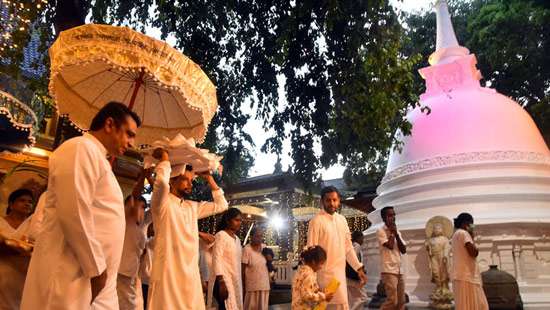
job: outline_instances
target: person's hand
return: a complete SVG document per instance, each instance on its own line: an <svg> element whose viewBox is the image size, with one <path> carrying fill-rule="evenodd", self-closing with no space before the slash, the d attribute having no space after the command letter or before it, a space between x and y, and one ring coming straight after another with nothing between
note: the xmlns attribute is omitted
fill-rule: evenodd
<svg viewBox="0 0 550 310"><path fill-rule="evenodd" d="M475 236L474 229L473 225L469 225L467 229L468 232L472 238L473 240Z"/></svg>
<svg viewBox="0 0 550 310"><path fill-rule="evenodd" d="M151 178L154 171L154 167L152 166L148 168L144 168L141 173L142 173L142 174L146 179Z"/></svg>
<svg viewBox="0 0 550 310"><path fill-rule="evenodd" d="M228 297L228 290L226 285L224 281L222 280L220 281L219 282L219 296L222 300L226 300Z"/></svg>
<svg viewBox="0 0 550 310"><path fill-rule="evenodd" d="M199 236L202 240L208 244L210 244L214 243L215 239L215 236L211 234L203 232L199 232Z"/></svg>
<svg viewBox="0 0 550 310"><path fill-rule="evenodd" d="M14 239L9 239L9 238L3 240L3 244L9 249L9 252L15 255L26 256L28 257L31 256L33 249L33 244L32 244L28 242L23 239L22 240Z"/></svg>
<svg viewBox="0 0 550 310"><path fill-rule="evenodd" d="M208 184L212 191L218 190L219 188L215 180L209 171L204 172L198 173L197 174L198 176L205 180Z"/></svg>
<svg viewBox="0 0 550 310"><path fill-rule="evenodd" d="M358 275L360 279L360 286L364 286L367 283L368 279L364 270L362 266L361 268L357 270Z"/></svg>
<svg viewBox="0 0 550 310"><path fill-rule="evenodd" d="M210 172L208 171L205 171L197 173L197 176L207 181L211 178L213 178Z"/></svg>
<svg viewBox="0 0 550 310"><path fill-rule="evenodd" d="M152 157L160 161L168 161L169 159L168 153L165 149L161 148L156 148L153 152Z"/></svg>
<svg viewBox="0 0 550 310"><path fill-rule="evenodd" d="M92 297L90 305L91 304L92 304L101 291L105 286L106 284L107 276L106 269L103 273L98 276L94 277L90 279L91 285Z"/></svg>
<svg viewBox="0 0 550 310"><path fill-rule="evenodd" d="M393 235L397 235L397 228L395 222L391 222L388 226L388 228Z"/></svg>
<svg viewBox="0 0 550 310"><path fill-rule="evenodd" d="M332 293L325 293L325 301L329 301L333 299L331 298L333 298L335 293L331 292Z"/></svg>
<svg viewBox="0 0 550 310"><path fill-rule="evenodd" d="M143 170L143 171L145 178L149 184L149 185L153 186L154 184L154 180L153 175L155 168L156 167L152 166L148 168Z"/></svg>

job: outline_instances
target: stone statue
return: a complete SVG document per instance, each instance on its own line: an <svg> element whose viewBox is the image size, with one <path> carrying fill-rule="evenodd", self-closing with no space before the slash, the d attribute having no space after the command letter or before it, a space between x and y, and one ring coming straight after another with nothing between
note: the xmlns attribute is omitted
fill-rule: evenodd
<svg viewBox="0 0 550 310"><path fill-rule="evenodd" d="M425 243L427 252L429 257L429 265L431 272L432 281L436 286L433 292L430 296L431 301L430 306L435 309L452 309L452 294L449 290L449 270L448 266L450 249L449 239L452 235L453 229L452 223L448 218L440 216L435 216L429 220L426 226L426 235L427 239Z"/></svg>

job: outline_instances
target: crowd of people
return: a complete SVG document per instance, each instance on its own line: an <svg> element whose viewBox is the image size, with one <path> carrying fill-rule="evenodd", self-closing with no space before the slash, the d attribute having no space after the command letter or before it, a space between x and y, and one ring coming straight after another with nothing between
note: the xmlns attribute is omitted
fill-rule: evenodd
<svg viewBox="0 0 550 310"><path fill-rule="evenodd" d="M24 189L15 190L9 197L6 215L0 218L0 309L191 309L268 310L274 252L264 244L262 227L256 226L250 232L250 243L243 247L237 234L243 219L239 209L229 208L223 192L209 172L197 174L190 165L171 165L169 152L163 149L154 150L153 157L159 161L154 169L143 170L132 193L125 200L107 157L121 155L132 146L140 123L139 117L122 103L112 102L102 108L93 120L88 133L67 141L54 151L49 160L49 175L47 191L42 194L33 213L35 197L32 191ZM366 306L367 258L362 252L363 236L361 232L350 232L346 219L336 212L340 207L340 193L333 186L321 190L321 211L309 221L306 249L302 250L300 264L292 282L292 309L312 309L325 303L328 309L362 309ZM476 261L478 253L473 237L473 217L464 212L455 219L455 232L452 239L453 259L453 285L456 309L488 309ZM408 246L396 226L395 208L385 207L380 211L385 224L376 233L380 249L381 277L387 297L381 309L404 309L405 295L401 258ZM212 191L213 202L198 202L188 199L196 176L204 179ZM197 220L223 212L215 236L199 231ZM153 186L150 207L142 195L145 178Z"/></svg>

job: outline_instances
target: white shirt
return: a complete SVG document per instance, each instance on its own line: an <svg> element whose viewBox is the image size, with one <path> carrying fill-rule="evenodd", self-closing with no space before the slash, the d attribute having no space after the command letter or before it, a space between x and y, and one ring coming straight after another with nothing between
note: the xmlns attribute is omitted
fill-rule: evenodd
<svg viewBox="0 0 550 310"><path fill-rule="evenodd" d="M74 138L64 142L49 158L49 181L41 233L37 240L30 264L24 291L21 309L117 309L116 277L122 252L125 220L122 192L106 157L107 151L100 141L90 134ZM107 273L106 285L96 298L91 308L90 304L91 298L90 279L103 273Z"/></svg>
<svg viewBox="0 0 550 310"><path fill-rule="evenodd" d="M210 277L209 286L209 291L211 290L216 276L223 276L223 278L227 288L229 297L225 301L226 310L243 310L242 281L241 267L242 255L242 248L238 236L232 237L226 232L222 230L215 235L215 240L213 248L213 272ZM211 299L210 297L209 303L211 306ZM208 296L211 296L210 291Z"/></svg>
<svg viewBox="0 0 550 310"><path fill-rule="evenodd" d="M359 261L352 245L351 234L345 217L337 213L331 215L322 209L309 223L307 245L312 246L319 245L327 252L327 260L324 266L317 272L318 276L319 285L323 290L334 277L340 282L340 286L329 304L335 304L344 305L347 309L348 305L345 269L347 261L354 270L357 270L363 266Z"/></svg>
<svg viewBox="0 0 550 310"><path fill-rule="evenodd" d="M118 273L131 278L135 278L138 274L141 257L145 248L146 242L146 236L144 233L143 225L132 222L127 222L125 232L123 250Z"/></svg>
<svg viewBox="0 0 550 310"><path fill-rule="evenodd" d="M265 258L260 251L266 246L262 244L259 252L254 250L250 244L249 244L244 247L242 258L242 264L246 264L245 273L245 288L247 292L254 291L269 291L270 289L269 275L267 267Z"/></svg>
<svg viewBox="0 0 550 310"><path fill-rule="evenodd" d="M155 241L152 271L150 281L148 308L153 310L162 309L190 309L195 310L204 309L204 299L202 291L199 268L199 253L198 220L226 210L228 206L221 189L212 192L214 202L197 202L189 200L183 200L170 193L169 179L171 171L171 167L168 161L158 163L156 170L156 177L152 196L151 205L155 235Z"/></svg>
<svg viewBox="0 0 550 310"><path fill-rule="evenodd" d="M390 233L388 228L384 223L383 227L379 228L377 232L377 237L379 245L380 254L381 272L383 273L398 274L402 274L403 272L401 264L401 254L396 239L393 249L387 248L384 244L389 241L389 237ZM405 246L406 244L402 237L400 232L397 230L397 234Z"/></svg>
<svg viewBox="0 0 550 310"><path fill-rule="evenodd" d="M352 243L354 250L355 251L359 261L360 262L364 264L363 257L362 248L361 244L360 244L356 242L352 242Z"/></svg>
<svg viewBox="0 0 550 310"><path fill-rule="evenodd" d="M151 272L153 263L154 236L149 238L147 238L144 252L140 259L140 266L139 275L142 283L148 285L150 281Z"/></svg>
<svg viewBox="0 0 550 310"><path fill-rule="evenodd" d="M453 235L451 240L452 252L453 253L452 257L453 265L452 263L451 279L456 280L465 281L477 284L481 284L481 279L479 267L476 261L476 258L470 256L465 246L469 241L474 246L474 242L469 233L465 230L461 229L457 229Z"/></svg>
<svg viewBox="0 0 550 310"><path fill-rule="evenodd" d="M45 207L46 201L47 191L44 191L40 196L36 205L34 213L30 216L31 226L28 235L29 239L35 241L40 235L42 229L42 225L44 218Z"/></svg>
<svg viewBox="0 0 550 310"><path fill-rule="evenodd" d="M0 255L0 309L5 310L17 310L20 306L22 293L28 266L30 258L28 257L17 255ZM15 229L2 217L0 217L0 234L4 237L12 239L21 239L29 234L31 226L31 218L29 217L24 221Z"/></svg>
<svg viewBox="0 0 550 310"><path fill-rule="evenodd" d="M210 273L211 268L212 270L212 257L213 243L208 244L201 239L199 241L199 246L200 250L199 255L199 267L200 271L201 281L205 282L209 281Z"/></svg>

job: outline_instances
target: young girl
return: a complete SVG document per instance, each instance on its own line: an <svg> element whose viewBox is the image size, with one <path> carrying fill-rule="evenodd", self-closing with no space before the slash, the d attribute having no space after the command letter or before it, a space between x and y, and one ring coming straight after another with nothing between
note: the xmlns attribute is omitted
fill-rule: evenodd
<svg viewBox="0 0 550 310"><path fill-rule="evenodd" d="M213 293L210 296L209 308L213 306L213 296L218 304L218 310L243 310L243 297L241 265L242 255L242 249L237 233L240 229L242 221L241 212L235 208L229 208L222 216L215 239L212 251L212 258L213 272L210 276L209 287L211 282L214 286L208 291Z"/></svg>
<svg viewBox="0 0 550 310"><path fill-rule="evenodd" d="M326 261L326 252L322 247L318 246L307 248L301 255L302 265L300 265L293 281L292 288L292 310L301 310L312 309L321 302L331 300L333 296L333 293L325 293L321 291L318 285L316 272L323 266Z"/></svg>

